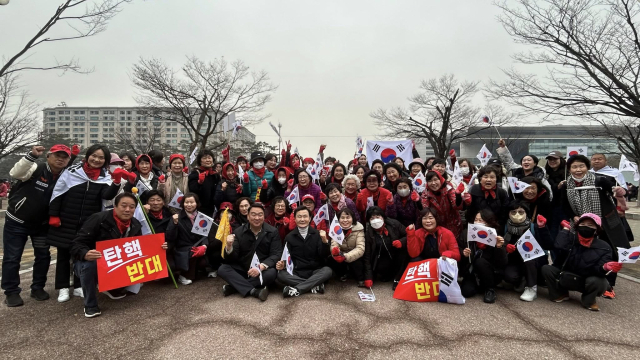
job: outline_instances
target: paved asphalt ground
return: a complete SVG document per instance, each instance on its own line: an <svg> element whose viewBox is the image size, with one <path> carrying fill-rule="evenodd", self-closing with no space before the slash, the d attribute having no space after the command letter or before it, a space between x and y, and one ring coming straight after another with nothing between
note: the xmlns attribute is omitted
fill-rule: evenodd
<svg viewBox="0 0 640 360"><path fill-rule="evenodd" d="M138 358L169 359L238 358L256 359L273 358L361 358L384 359L422 358L461 359L470 358L629 359L636 358L640 342L639 330L640 284L626 279L618 279L616 300L598 299L601 311L597 313L587 311L580 306L577 293L570 294L573 301L557 304L547 301L545 289L539 289L539 298L532 303L521 302L516 292L500 290L496 304L484 304L479 296L468 300L466 305L405 302L393 299L390 284L374 283L376 303L364 303L359 300L355 284L331 281L324 295L307 294L295 299L283 299L279 289L274 289L265 303L253 298L241 299L237 294L224 299L221 293L222 279L200 279L191 285L176 289L166 280L145 284L140 293L115 302L99 294L102 316L92 319L83 318L82 298L74 298L63 304L57 303L53 283L55 264L51 266L47 290L52 296L51 300L39 303L29 297L29 290L23 291L24 306L12 309L0 304L0 357L4 359L63 358ZM22 288L29 289L31 273L22 274ZM640 235L640 221L633 221L632 225Z"/></svg>

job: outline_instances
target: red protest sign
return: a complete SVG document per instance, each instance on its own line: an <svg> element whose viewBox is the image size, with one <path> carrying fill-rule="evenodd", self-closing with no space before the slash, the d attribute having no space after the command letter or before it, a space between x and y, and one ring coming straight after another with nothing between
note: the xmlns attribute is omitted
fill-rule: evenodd
<svg viewBox="0 0 640 360"><path fill-rule="evenodd" d="M418 262L411 262L407 267L393 295L395 299L418 302L437 302L439 294L438 262L437 259L429 259Z"/></svg>
<svg viewBox="0 0 640 360"><path fill-rule="evenodd" d="M166 252L161 246L165 241L163 233L150 235L101 241L96 242L96 250L102 254L101 258L97 260L98 280L99 288L101 292L167 277Z"/></svg>

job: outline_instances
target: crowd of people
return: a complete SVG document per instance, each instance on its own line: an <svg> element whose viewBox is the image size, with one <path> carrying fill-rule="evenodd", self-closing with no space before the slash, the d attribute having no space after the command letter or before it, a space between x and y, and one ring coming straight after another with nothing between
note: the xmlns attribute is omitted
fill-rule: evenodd
<svg viewBox="0 0 640 360"><path fill-rule="evenodd" d="M558 303L569 299L568 291L582 292L581 303L586 309L598 311L597 297L613 299L616 276L622 265L618 262L616 247L628 247L633 236L624 216L628 195L626 183L616 170L607 166L604 154L565 156L559 150L547 154L545 167L538 166L538 157L526 154L517 164L502 140L496 154L485 166L477 167L468 159L459 159L452 149L447 159L432 158L421 160L414 148L414 159L407 164L400 156L387 163L358 154L345 164L324 155L324 145L318 154L323 164L318 180L308 170L317 160L292 153L290 143L279 155L256 152L230 160L228 147L222 151L222 161L216 162L216 154L205 148L198 153L191 168L182 154L171 154L166 165L164 153L156 150L136 156L130 153L112 154L106 146L98 144L89 147L79 162L80 147L57 144L48 150L37 145L11 168L10 175L15 181L10 191L3 238L2 285L9 308L22 305L19 271L24 246L31 237L35 258L30 296L42 302L50 297L44 289L51 259L50 246L56 247L55 287L59 302L69 301L72 296L84 298L85 317L99 316L96 261L103 255L94 249L97 241L142 235L142 224L133 216L139 199L155 232L164 234L168 262L179 283L186 285L203 278L220 277L226 282L222 290L224 297L236 293L265 301L277 282L286 298L308 293L323 294L328 280L347 281L352 278L359 287L371 288L374 282L382 282L395 289L410 262L439 258L453 259L458 263L460 288L464 297L482 296L485 303L496 302L496 288L514 289L523 301L535 301L539 287L547 287L549 299ZM515 245L527 230L535 236L547 256L524 262ZM475 223L494 228L498 234L496 247L467 240L467 227ZM204 237L190 231L199 212L213 218L217 224ZM225 213L233 232L224 239L216 239L217 225ZM512 193L507 180L510 175L529 185L522 193ZM345 238L341 243L330 237L329 226L336 219ZM127 296L126 288L103 292L112 299ZM414 181L421 172L427 187L419 193ZM292 272L281 258L285 245L293 264ZM178 207L168 207L178 191L184 194ZM317 220L316 215L325 204L328 215ZM296 202L289 202L289 194L297 192ZM256 255L260 266L252 266ZM46 162L36 161L46 154Z"/></svg>

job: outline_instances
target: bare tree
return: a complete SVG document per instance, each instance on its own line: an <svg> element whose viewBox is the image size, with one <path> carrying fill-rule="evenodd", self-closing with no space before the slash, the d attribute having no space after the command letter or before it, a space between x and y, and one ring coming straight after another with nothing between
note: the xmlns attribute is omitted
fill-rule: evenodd
<svg viewBox="0 0 640 360"><path fill-rule="evenodd" d="M133 151L134 154L147 154L150 150L154 149L162 150L166 148L165 144L161 143L161 139L165 132L162 125L156 125L152 122L148 122L143 124L137 122L135 128L125 127L123 123L119 123L115 131L116 144L124 150L129 151Z"/></svg>
<svg viewBox="0 0 640 360"><path fill-rule="evenodd" d="M480 109L471 103L478 90L478 82L459 82L453 75L449 74L436 79L422 80L420 87L420 92L408 98L409 108L396 107L389 110L379 109L370 114L375 124L383 130L385 136L395 138L426 139L434 150L436 157L445 158L452 144L468 138L473 138L477 132L487 128L490 124L484 124L480 119ZM498 125L502 122L493 121Z"/></svg>
<svg viewBox="0 0 640 360"><path fill-rule="evenodd" d="M187 58L186 64L179 70L174 70L158 59L142 59L133 66L131 79L138 92L137 102L151 114L160 118L176 122L187 129L190 137L190 153L197 145L201 149L206 148L212 135L222 132L221 123L229 114L235 113L237 119L241 120L244 126L259 123L270 115L262 113L272 94L277 88L270 80L266 71L250 72L249 67L239 60L229 63L223 58L205 62L193 56Z"/></svg>
<svg viewBox="0 0 640 360"><path fill-rule="evenodd" d="M51 17L27 42L24 47L6 61L0 68L0 77L13 73L26 70L55 70L79 72L90 72L92 69L83 69L80 65L78 59L74 57L65 61L57 61L48 65L33 65L26 63L33 49L40 45L53 42L79 39L94 36L106 30L107 24L120 10L120 5L131 0L65 0ZM56 35L49 36L50 32Z"/></svg>
<svg viewBox="0 0 640 360"><path fill-rule="evenodd" d="M38 139L39 122L39 113L38 104L28 98L28 93L20 88L17 74L9 74L0 78L0 159L22 149L26 146L33 143Z"/></svg>
<svg viewBox="0 0 640 360"><path fill-rule="evenodd" d="M545 114L547 118L579 118L583 122L595 121L603 126L603 132L616 139L623 154L636 161L640 161L640 121L640 92L637 87L640 74L640 39L638 32L640 5L637 0L541 0L537 1L521 0L502 1L496 4L503 10L499 20L510 35L519 43L531 46L535 50L514 54L514 61L540 69L543 65L547 69L545 75L538 76L513 69L503 70L508 78L505 82L490 81L488 95L524 109L525 114Z"/></svg>

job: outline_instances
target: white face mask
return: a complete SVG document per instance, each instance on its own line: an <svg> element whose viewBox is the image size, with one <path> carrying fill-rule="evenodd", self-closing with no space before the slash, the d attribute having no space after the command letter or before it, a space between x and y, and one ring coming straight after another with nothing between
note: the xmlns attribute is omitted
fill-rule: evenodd
<svg viewBox="0 0 640 360"><path fill-rule="evenodd" d="M461 167L460 169L460 173L462 176L466 176L470 173L470 169L467 167Z"/></svg>
<svg viewBox="0 0 640 360"><path fill-rule="evenodd" d="M258 170L262 169L264 167L264 163L261 161L256 161L253 163L253 167Z"/></svg>
<svg viewBox="0 0 640 360"><path fill-rule="evenodd" d="M408 189L398 189L397 192L398 195L402 197L406 197L410 194L410 190Z"/></svg>
<svg viewBox="0 0 640 360"><path fill-rule="evenodd" d="M370 220L370 224L375 230L380 229L384 224L384 220L382 219L376 219L378 218Z"/></svg>
<svg viewBox="0 0 640 360"><path fill-rule="evenodd" d="M280 177L279 176L278 181L280 184L283 184L288 180L284 177Z"/></svg>

